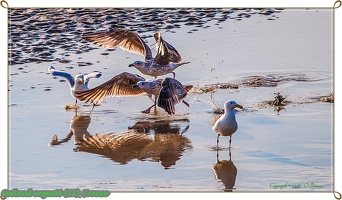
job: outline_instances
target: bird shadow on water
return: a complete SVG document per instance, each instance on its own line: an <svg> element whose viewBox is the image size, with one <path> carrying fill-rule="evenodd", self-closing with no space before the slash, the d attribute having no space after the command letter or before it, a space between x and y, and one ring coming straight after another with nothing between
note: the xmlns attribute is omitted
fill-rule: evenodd
<svg viewBox="0 0 342 200"><path fill-rule="evenodd" d="M215 179L219 182L223 184L224 188L223 191L226 192L233 192L237 175L237 168L234 164L232 160L232 156L230 148L229 149L229 160L220 160L219 157L219 151L217 147L216 152L216 163L214 163L212 168L213 170Z"/></svg>
<svg viewBox="0 0 342 200"><path fill-rule="evenodd" d="M78 114L77 111L71 120L69 131L64 139L58 139L58 135L54 135L48 146L56 146L68 142L74 135L74 143L75 145L74 152L83 152L100 155L101 156L109 159L118 164L124 165L135 159L142 161L159 162L166 169L171 168L184 154L193 148L190 140L184 135L189 128L189 122L188 118L178 119L138 119L134 125L129 126L127 130L116 133L112 132L103 134L92 134L87 131L91 121L91 115L82 113Z"/></svg>

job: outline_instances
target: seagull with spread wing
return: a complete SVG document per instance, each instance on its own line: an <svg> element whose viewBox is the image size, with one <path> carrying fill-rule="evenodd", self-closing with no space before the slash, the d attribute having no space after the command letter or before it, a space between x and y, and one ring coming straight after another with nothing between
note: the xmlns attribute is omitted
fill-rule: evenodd
<svg viewBox="0 0 342 200"><path fill-rule="evenodd" d="M145 113L149 113L152 108L156 106L158 100L158 106L162 108L171 115L175 114L175 105L181 102L188 106L190 105L183 99L186 97L187 93L192 87L192 85L183 87L183 86L180 82L173 78L157 79L150 81L148 81L144 78L138 75L127 72L124 72L120 74L115 76L108 81L92 89L85 91L81 91L75 92L76 97L81 100L92 103L95 105L102 101L104 98L112 96L134 96L143 94L147 94L155 97L154 103L151 107L141 112Z"/></svg>
<svg viewBox="0 0 342 200"><path fill-rule="evenodd" d="M124 50L135 53L145 56L145 61L136 61L128 66L130 67L134 67L144 74L154 77L155 79L159 76L165 75L171 73L173 74L173 78L175 78L175 74L173 71L180 66L190 62L181 62L182 58L176 49L162 38L160 33L155 33L154 37L156 41L155 46L157 51L157 55L153 58L151 49L150 48L137 33L130 31L126 29L113 29L108 31L101 31L93 33L83 34L83 38L90 42L94 43L107 48L115 48L119 46Z"/></svg>
<svg viewBox="0 0 342 200"><path fill-rule="evenodd" d="M52 66L51 65L48 69L49 73L53 76L61 77L66 79L69 85L71 94L76 100L75 105L76 107L77 101L77 100L81 100L75 95L75 92L80 91L84 91L89 90L88 85L90 78L97 78L101 77L102 73L98 72L91 73L87 75L82 74L78 74L74 77L70 74L66 72L57 70Z"/></svg>

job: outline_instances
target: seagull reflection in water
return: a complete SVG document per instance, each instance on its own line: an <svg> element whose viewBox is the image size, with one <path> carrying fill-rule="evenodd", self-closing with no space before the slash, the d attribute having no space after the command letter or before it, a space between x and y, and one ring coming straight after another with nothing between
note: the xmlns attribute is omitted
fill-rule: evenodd
<svg viewBox="0 0 342 200"><path fill-rule="evenodd" d="M55 134L48 146L56 146L69 141L74 134L76 147L74 149L75 152L86 152L100 155L120 164L126 164L132 160L137 159L143 161L160 162L163 167L167 169L176 164L183 154L192 149L191 141L183 135L189 129L189 121L187 118L183 119L165 120L151 120L147 119L138 121L127 130L120 133L93 134L89 133L87 130L91 121L91 117L88 115L76 115L72 118L69 132L65 138L60 140L58 138ZM181 128L184 123L186 124L184 129Z"/></svg>
<svg viewBox="0 0 342 200"><path fill-rule="evenodd" d="M223 183L224 187L224 192L232 192L235 188L234 189L237 173L237 169L233 162L232 163L232 158L230 148L228 149L229 153L229 160L219 160L219 157L218 150L216 147L216 162L213 166L212 168L214 172L214 176L217 181Z"/></svg>

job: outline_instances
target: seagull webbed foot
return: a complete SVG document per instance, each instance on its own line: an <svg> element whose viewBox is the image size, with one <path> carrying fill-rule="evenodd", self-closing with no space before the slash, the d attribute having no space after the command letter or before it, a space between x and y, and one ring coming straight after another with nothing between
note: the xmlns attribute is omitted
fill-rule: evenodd
<svg viewBox="0 0 342 200"><path fill-rule="evenodd" d="M141 111L142 113L149 114L153 106L154 107L156 105L153 105L148 108L148 109Z"/></svg>

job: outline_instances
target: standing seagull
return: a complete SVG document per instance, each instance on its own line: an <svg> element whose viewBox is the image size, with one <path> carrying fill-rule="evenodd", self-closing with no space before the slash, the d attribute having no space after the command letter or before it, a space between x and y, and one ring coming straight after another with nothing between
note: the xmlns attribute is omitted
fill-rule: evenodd
<svg viewBox="0 0 342 200"><path fill-rule="evenodd" d="M56 76L61 77L66 79L68 83L70 88L70 92L72 96L76 99L75 106L76 106L78 98L75 94L75 92L80 91L84 91L89 90L88 87L88 83L91 77L92 78L97 78L101 77L102 74L98 72L95 72L87 75L79 74L76 75L75 78L70 74L69 73L57 70L52 66L51 65L48 69L49 73L53 76Z"/></svg>
<svg viewBox="0 0 342 200"><path fill-rule="evenodd" d="M235 117L234 108L239 107L237 108L243 109L243 107L235 102L236 101L226 101L224 105L224 114L214 120L212 125L213 125L212 129L217 135L217 147L219 142L219 137L220 135L225 136L230 136L229 145L230 148L231 144L231 138L233 133L235 133L238 128L238 125Z"/></svg>
<svg viewBox="0 0 342 200"><path fill-rule="evenodd" d="M182 101L185 105L190 106L187 102L183 100L186 96L187 91L193 87L191 86L187 86L184 88L180 82L172 78L158 79L151 81L146 81L146 79L136 74L132 74L127 72L124 72L115 76L108 81L92 89L85 91L81 91L75 92L75 95L78 99L95 104L97 104L107 97L114 96L134 96L144 94L146 93L150 96L155 96L154 105L143 111L143 113L149 113L152 107L155 107L157 98L158 98L158 106L162 107L164 110L170 114L174 114L175 112L174 105ZM159 104L159 101L164 102Z"/></svg>
<svg viewBox="0 0 342 200"><path fill-rule="evenodd" d="M154 37L156 41L155 46L157 50L157 54L155 58L153 58L151 49L149 47L142 39L137 33L130 31L126 29L114 29L107 31L100 31L95 33L85 34L82 36L86 40L107 48L115 48L119 46L124 50L135 53L145 56L145 61L136 61L128 66L130 67L134 67L144 74L154 77L155 79L159 76L165 75L171 73L173 74L173 78L175 78L175 74L173 71L180 66L190 62L185 62L181 63L182 59L177 50L173 46L168 43L162 38L160 33L155 33Z"/></svg>

